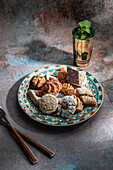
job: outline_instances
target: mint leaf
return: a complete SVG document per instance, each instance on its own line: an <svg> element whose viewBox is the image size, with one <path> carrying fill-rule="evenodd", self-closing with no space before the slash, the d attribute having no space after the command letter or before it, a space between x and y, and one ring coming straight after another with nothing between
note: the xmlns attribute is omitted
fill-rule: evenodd
<svg viewBox="0 0 113 170"><path fill-rule="evenodd" d="M87 38L87 36L82 34L81 37L82 41L83 40Z"/></svg>
<svg viewBox="0 0 113 170"><path fill-rule="evenodd" d="M91 22L87 20L85 20L80 22L79 23L80 27L83 28L81 27L86 27L86 29L89 29L91 25Z"/></svg>
<svg viewBox="0 0 113 170"><path fill-rule="evenodd" d="M88 53L87 52L83 52L85 53L82 53L82 60L86 60L87 58Z"/></svg>
<svg viewBox="0 0 113 170"><path fill-rule="evenodd" d="M91 33L89 28L88 27L85 31L90 34Z"/></svg>
<svg viewBox="0 0 113 170"><path fill-rule="evenodd" d="M84 33L86 31L86 27L82 27L80 31L82 32L80 33Z"/></svg>
<svg viewBox="0 0 113 170"><path fill-rule="evenodd" d="M79 24L81 26L78 27L77 34L76 35L78 39L80 39L84 40L90 37L91 33L91 28L90 30L91 24L91 22L87 20L86 20L79 22Z"/></svg>

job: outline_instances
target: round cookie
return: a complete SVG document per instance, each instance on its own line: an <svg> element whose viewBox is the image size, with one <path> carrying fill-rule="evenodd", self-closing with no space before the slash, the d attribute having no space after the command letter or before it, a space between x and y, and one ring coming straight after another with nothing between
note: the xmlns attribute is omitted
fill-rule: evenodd
<svg viewBox="0 0 113 170"><path fill-rule="evenodd" d="M61 101L61 102L58 107L58 111L59 111L61 116L67 118L71 115L74 114L75 110L76 112L77 100L72 96L64 96Z"/></svg>
<svg viewBox="0 0 113 170"><path fill-rule="evenodd" d="M47 114L51 114L51 113L55 112L58 106L58 101L56 97L50 94L47 94L43 96L42 97L39 101L39 107L42 112Z"/></svg>

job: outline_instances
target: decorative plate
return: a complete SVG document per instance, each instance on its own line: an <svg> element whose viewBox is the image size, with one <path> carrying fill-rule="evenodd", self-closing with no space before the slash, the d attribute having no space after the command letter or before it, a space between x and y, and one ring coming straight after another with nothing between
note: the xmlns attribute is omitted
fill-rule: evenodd
<svg viewBox="0 0 113 170"><path fill-rule="evenodd" d="M55 66L50 66L39 69L33 72L26 77L22 82L19 88L18 93L18 101L20 105L23 110L28 116L36 121L47 125L58 126L68 126L77 124L82 122L90 118L95 115L96 112L98 111L102 104L103 98L103 93L102 88L100 84L95 77L94 77L88 72L86 72L86 71L76 67L67 65L53 65ZM46 74L54 75L55 76L60 69L62 67L70 67L77 70L82 71L86 74L87 79L88 83L88 87L92 92L97 101L97 105L95 106L85 107L83 111L79 112L79 113L69 117L68 119L56 116L47 115L40 112L38 109L27 96L27 91L29 87L30 81L33 76L38 75L44 76Z"/></svg>

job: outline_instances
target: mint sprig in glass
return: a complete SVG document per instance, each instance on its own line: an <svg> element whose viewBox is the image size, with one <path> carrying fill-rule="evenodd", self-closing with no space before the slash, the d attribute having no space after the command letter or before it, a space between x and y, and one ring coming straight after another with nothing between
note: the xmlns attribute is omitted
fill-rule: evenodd
<svg viewBox="0 0 113 170"><path fill-rule="evenodd" d="M92 36L91 29L90 30L91 26L91 22L87 20L79 22L79 26L77 31L76 32L75 37L76 35L76 38L83 40L84 40Z"/></svg>
<svg viewBox="0 0 113 170"><path fill-rule="evenodd" d="M74 65L76 66L83 67L88 65L91 57L92 50L95 33L95 31L91 26L91 22L87 20L86 20L79 22L79 26L75 27L72 32L73 36L73 44L74 60Z"/></svg>

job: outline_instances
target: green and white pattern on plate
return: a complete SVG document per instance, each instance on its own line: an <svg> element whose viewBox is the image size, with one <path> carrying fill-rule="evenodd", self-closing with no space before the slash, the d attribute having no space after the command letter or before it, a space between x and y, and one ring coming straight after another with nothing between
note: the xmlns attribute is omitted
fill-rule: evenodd
<svg viewBox="0 0 113 170"><path fill-rule="evenodd" d="M68 126L77 124L82 122L92 117L99 109L102 103L103 99L103 93L102 88L100 84L97 80L97 79L92 76L89 72L86 72L86 71L76 67L67 65L55 65L51 66L48 66L37 70L28 75L22 82L19 88L18 93L18 101L21 107L26 114L30 117L36 121L47 125L58 126ZM61 67L66 67L64 68L70 67L77 70L82 71L86 74L87 79L89 88L92 92L97 101L97 106L95 106L85 107L84 110L75 115L71 116L67 119L60 117L53 116L44 114L39 111L38 109L27 96L27 91L29 87L30 81L33 76L38 75L44 76L45 74L56 75L58 71L59 71Z"/></svg>

